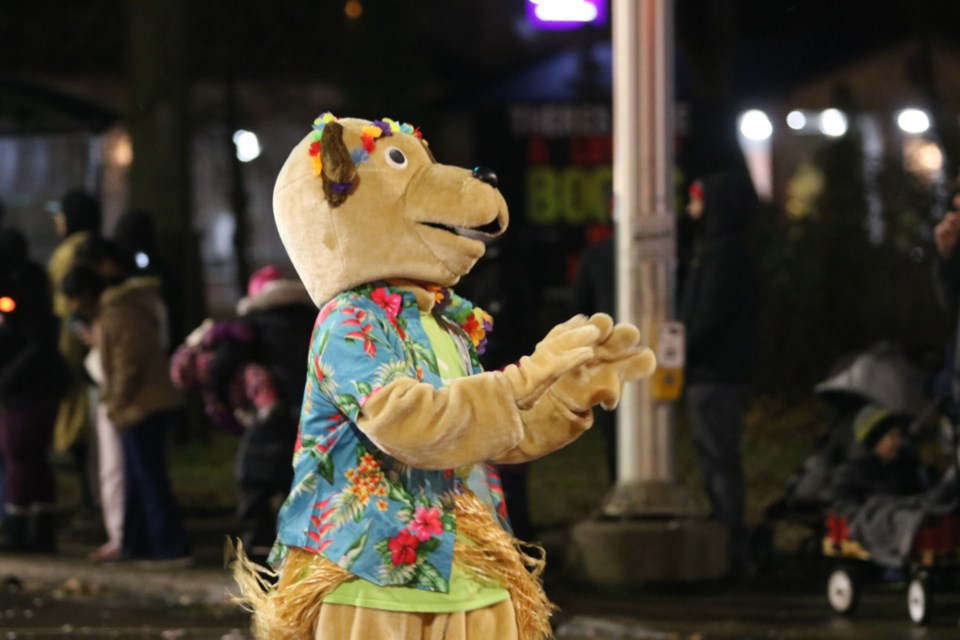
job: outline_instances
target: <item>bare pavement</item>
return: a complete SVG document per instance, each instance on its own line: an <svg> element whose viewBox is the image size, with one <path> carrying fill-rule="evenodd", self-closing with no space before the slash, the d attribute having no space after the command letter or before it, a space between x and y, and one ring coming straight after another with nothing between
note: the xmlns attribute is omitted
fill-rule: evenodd
<svg viewBox="0 0 960 640"><path fill-rule="evenodd" d="M558 640L822 639L959 639L960 593L939 593L932 622L924 628L908 620L903 584L892 583L868 587L856 616L840 618L826 605L824 579L809 561L789 556L776 559L770 570L738 583L651 585L641 589L613 590L576 583L562 572L563 530L542 534L551 556L545 582L550 595L560 608L554 622ZM98 638L183 640L242 640L250 638L247 613L231 602L232 580L223 566L225 539L231 528L229 514L188 514L188 528L194 541L195 565L178 569L145 566L134 562L95 566L86 559L97 543L68 529L61 537L61 553L55 556L0 555L0 640L44 638Z"/></svg>

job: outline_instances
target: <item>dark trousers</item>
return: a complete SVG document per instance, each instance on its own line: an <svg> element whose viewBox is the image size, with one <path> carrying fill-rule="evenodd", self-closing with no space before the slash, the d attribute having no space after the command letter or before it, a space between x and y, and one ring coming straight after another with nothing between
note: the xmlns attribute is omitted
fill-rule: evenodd
<svg viewBox="0 0 960 640"><path fill-rule="evenodd" d="M237 520L240 530L240 538L246 550L249 555L263 555L262 550L271 548L277 536L277 525L276 521L278 508L285 495L274 490L254 487L240 487L237 509Z"/></svg>
<svg viewBox="0 0 960 640"><path fill-rule="evenodd" d="M713 518L729 527L731 538L731 552L735 555L743 543L744 527L745 491L741 463L740 446L743 429L747 387L741 384L691 384L687 390L687 404L693 438L698 451Z"/></svg>
<svg viewBox="0 0 960 640"><path fill-rule="evenodd" d="M0 411L0 447L4 460L5 503L24 509L33 504L53 504L56 498L56 487L53 470L49 458L58 406L56 402L42 400L9 406Z"/></svg>
<svg viewBox="0 0 960 640"><path fill-rule="evenodd" d="M149 416L141 422L122 432L121 439L124 459L125 488L123 542L122 547L125 556L160 560L181 557L189 555L189 547L176 500L173 494L169 480L167 460L167 434L176 414L171 412L159 412Z"/></svg>
<svg viewBox="0 0 960 640"><path fill-rule="evenodd" d="M276 537L276 520L279 507L290 488L293 476L291 460L296 439L299 412L276 410L265 417L258 418L244 433L237 451L236 476L239 493L237 516L241 540L248 552L255 558L264 554L250 551L258 548L271 547Z"/></svg>

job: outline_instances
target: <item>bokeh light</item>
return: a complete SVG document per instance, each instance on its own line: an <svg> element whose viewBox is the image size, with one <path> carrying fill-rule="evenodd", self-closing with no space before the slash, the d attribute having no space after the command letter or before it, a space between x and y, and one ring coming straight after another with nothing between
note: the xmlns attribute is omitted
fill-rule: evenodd
<svg viewBox="0 0 960 640"><path fill-rule="evenodd" d="M906 133L913 134L921 134L926 132L930 127L930 119L926 112L920 109L914 108L908 108L899 112L897 119L897 123L899 128Z"/></svg>
<svg viewBox="0 0 960 640"><path fill-rule="evenodd" d="M838 109L830 108L821 113L819 119L819 127L821 132L826 135L832 137L839 137L844 135L848 128L848 121L846 115Z"/></svg>
<svg viewBox="0 0 960 640"><path fill-rule="evenodd" d="M793 110L787 115L786 120L788 126L794 130L802 130L807 124L807 118L801 111Z"/></svg>
<svg viewBox="0 0 960 640"><path fill-rule="evenodd" d="M741 116L739 128L741 134L748 140L760 141L768 139L772 135L773 127L769 117L761 110L754 109L746 112Z"/></svg>

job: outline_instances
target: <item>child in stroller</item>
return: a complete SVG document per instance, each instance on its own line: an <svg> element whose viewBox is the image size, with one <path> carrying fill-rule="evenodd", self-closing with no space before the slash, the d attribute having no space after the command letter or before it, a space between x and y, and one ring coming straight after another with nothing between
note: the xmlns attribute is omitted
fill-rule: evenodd
<svg viewBox="0 0 960 640"><path fill-rule="evenodd" d="M808 549L819 555L819 544L823 531L823 514L833 501L833 475L837 468L848 460L854 447L854 419L864 406L874 403L900 414L918 417L916 424L924 422L930 404L925 387L927 376L905 356L900 348L890 343L878 343L866 351L841 360L827 379L815 385L814 391L828 409L832 417L828 426L816 442L813 452L790 478L783 496L764 510L764 522L769 527L780 521L803 525L811 530Z"/></svg>
<svg viewBox="0 0 960 640"><path fill-rule="evenodd" d="M833 412L834 420L802 467L791 477L784 496L765 509L765 526L772 528L778 521L807 526L811 532L800 549L802 569L828 570L830 603L837 612L852 613L858 602L862 583L868 578L912 577L921 579L911 586L911 617L925 620L930 610L921 596L930 596L931 568L942 566L946 549L960 550L960 539L952 542L951 516L934 515L950 511L950 496L955 494L952 471L937 485L937 475L919 464L914 447L933 426L957 424L949 415L947 402L931 393L930 376L896 345L881 343L840 363L828 379L814 386L817 394ZM897 519L900 527L867 527L870 521L883 523L885 518ZM924 509L897 509L911 503ZM897 530L905 531L898 546ZM955 452L955 438L947 448Z"/></svg>
<svg viewBox="0 0 960 640"><path fill-rule="evenodd" d="M834 503L827 516L827 530L823 540L823 554L837 563L828 580L827 593L831 608L840 613L852 613L858 602L861 580L878 575L887 579L909 577L908 610L914 622L925 623L930 615L934 582L946 583L946 577L954 577L960 548L960 522L956 515L956 489L955 466L939 480L932 469L923 465L904 445L904 431L911 423L910 417L875 404L867 404L854 419L855 455L834 472Z"/></svg>

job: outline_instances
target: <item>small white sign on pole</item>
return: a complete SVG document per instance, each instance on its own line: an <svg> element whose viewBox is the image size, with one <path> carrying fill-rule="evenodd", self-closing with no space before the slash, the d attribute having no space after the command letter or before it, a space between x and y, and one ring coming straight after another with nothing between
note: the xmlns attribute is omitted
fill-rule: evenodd
<svg viewBox="0 0 960 640"><path fill-rule="evenodd" d="M637 216L634 220L633 247L634 261L674 261L676 252L675 241L675 221L673 216L668 214Z"/></svg>

